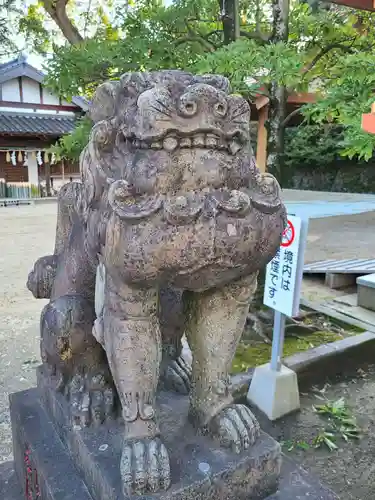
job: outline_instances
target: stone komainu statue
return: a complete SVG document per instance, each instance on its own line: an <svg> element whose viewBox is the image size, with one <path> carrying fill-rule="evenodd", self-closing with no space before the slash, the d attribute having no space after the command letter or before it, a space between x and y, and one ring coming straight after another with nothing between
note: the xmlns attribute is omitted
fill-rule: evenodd
<svg viewBox="0 0 375 500"><path fill-rule="evenodd" d="M274 255L280 242L286 216L277 181L270 174L261 175L255 165L249 138L250 110L244 98L230 94L227 78L212 75L196 76L180 71L125 74L120 81L104 83L96 91L90 113L94 124L89 141L81 156L82 183L68 183L59 193L55 254L38 259L28 279L28 287L36 297L50 299L41 314L41 352L44 365L55 388L67 397L74 424L98 425L116 417L120 408L124 427L124 440L121 471L125 494L166 489L171 484L168 452L160 439L155 413L155 396L159 387L190 393L190 420L198 428L218 439L222 445L239 452L254 443L260 428L249 409L232 401L229 384L230 367L256 285L257 273ZM181 356L181 336L187 337L193 358L192 367Z"/></svg>

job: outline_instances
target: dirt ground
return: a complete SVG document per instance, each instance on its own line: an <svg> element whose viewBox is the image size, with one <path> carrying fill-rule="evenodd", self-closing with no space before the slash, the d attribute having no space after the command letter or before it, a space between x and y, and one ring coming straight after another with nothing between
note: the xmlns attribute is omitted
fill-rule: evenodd
<svg viewBox="0 0 375 500"><path fill-rule="evenodd" d="M320 431L327 428L327 421L313 411L312 405L323 405L322 394L318 392L318 396L312 391L307 394L301 394L301 412L288 416L273 424L261 415L257 415L262 428L276 439L288 442L284 448L284 452L321 480L326 485L330 487L339 496L340 500L374 500L375 496L375 400L375 367L373 366L364 372L360 371L360 377L335 383L325 389L324 396L329 401L336 401L343 396L356 418L362 433L360 441L351 441L347 443L342 439L337 440L338 449L331 452L325 447L317 449L311 446L307 449L300 449L296 446L290 451L286 450L298 442L311 443Z"/></svg>
<svg viewBox="0 0 375 500"><path fill-rule="evenodd" d="M35 384L34 368L39 362L39 314L46 301L34 299L25 286L28 273L37 257L52 252L54 241L56 205L52 203L29 206L0 208L0 463L12 459L11 431L8 409L8 395L13 392L26 389ZM375 498L375 490L370 491L371 482L375 484L374 466L375 444L371 431L374 427L375 407L375 375L371 374L367 379L346 387L338 385L332 388L332 395L346 392L366 430L365 437L358 446L346 445L336 454L310 450L301 456L303 463L341 495L343 499L369 500ZM364 214L311 220L310 224L306 257L307 262L329 258L374 257L375 233L367 228L375 227L375 211ZM305 435L311 432L314 416L309 410L313 399L309 396L302 396L304 409L298 417L294 417L286 422L283 431L284 435ZM281 432L277 426L275 433Z"/></svg>

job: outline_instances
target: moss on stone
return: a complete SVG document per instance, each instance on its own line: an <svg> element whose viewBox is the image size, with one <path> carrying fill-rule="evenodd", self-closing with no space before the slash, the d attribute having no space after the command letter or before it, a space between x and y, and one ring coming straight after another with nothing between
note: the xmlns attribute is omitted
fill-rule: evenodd
<svg viewBox="0 0 375 500"><path fill-rule="evenodd" d="M238 347L236 353L232 366L232 373L245 372L248 368L260 365L266 363L270 360L271 350L271 345L263 342L254 342L250 344L241 342ZM338 333L327 331L317 331L310 334L305 334L299 337L293 336L285 338L283 354L284 352L284 357L316 347L320 345L333 342L345 338ZM345 336L356 334L357 332L345 332Z"/></svg>

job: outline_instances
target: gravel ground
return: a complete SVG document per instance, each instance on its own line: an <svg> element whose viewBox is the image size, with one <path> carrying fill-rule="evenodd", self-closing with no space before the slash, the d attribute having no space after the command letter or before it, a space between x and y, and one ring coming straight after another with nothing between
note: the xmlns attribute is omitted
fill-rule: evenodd
<svg viewBox="0 0 375 500"><path fill-rule="evenodd" d="M39 315L45 301L34 299L25 286L27 275L37 258L51 252L53 248L56 217L56 204L50 203L31 206L0 208L0 369L0 463L12 459L11 433L8 409L8 394L35 385L35 367L39 362ZM344 446L337 455L341 459L335 462L334 456L310 451L302 457L304 465L339 492L344 500L374 500L375 490L370 491L375 481L373 460L375 446L370 429L374 427L375 403L375 375L371 375L366 380L346 388L339 386L332 388L333 393L347 392L359 416L364 419L367 435L358 447ZM374 258L375 232L367 230L375 225L375 211L363 214L316 219L310 221L306 258L307 262L330 258ZM299 417L285 424L284 434L307 435L312 424L311 411L304 410ZM306 408L311 407L311 400L307 399ZM282 432L278 426L272 433Z"/></svg>
<svg viewBox="0 0 375 500"><path fill-rule="evenodd" d="M42 255L53 251L54 235L56 219L56 204L41 204L33 207L28 206L0 208L0 364L0 462L12 459L12 451L8 409L8 395L13 392L26 389L35 384L35 367L39 362L39 318L40 312L46 301L34 299L25 286L28 273L32 267L35 260Z"/></svg>

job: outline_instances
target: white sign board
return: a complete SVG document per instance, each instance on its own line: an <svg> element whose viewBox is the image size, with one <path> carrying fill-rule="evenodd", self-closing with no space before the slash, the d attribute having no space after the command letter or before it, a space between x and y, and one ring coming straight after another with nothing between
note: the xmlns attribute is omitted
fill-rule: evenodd
<svg viewBox="0 0 375 500"><path fill-rule="evenodd" d="M283 233L282 242L275 256L267 265L264 292L264 304L273 309L289 317L297 315L299 311L300 291L303 276L304 252L306 233L306 228L302 227L306 222L295 216L288 216L287 226Z"/></svg>

